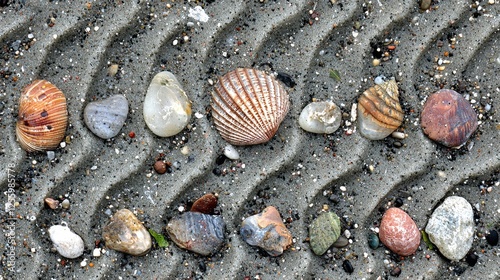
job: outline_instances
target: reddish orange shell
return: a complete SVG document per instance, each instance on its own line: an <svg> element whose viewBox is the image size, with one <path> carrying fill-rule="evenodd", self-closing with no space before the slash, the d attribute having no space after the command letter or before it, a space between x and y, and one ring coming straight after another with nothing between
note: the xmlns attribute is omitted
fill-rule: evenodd
<svg viewBox="0 0 500 280"><path fill-rule="evenodd" d="M66 99L63 93L55 86L51 83L45 80L36 80L25 88L20 98L19 112L16 127L16 134L22 148L28 152L50 150L57 147L64 137L68 121L68 117Z"/></svg>
<svg viewBox="0 0 500 280"><path fill-rule="evenodd" d="M215 91L212 95L212 111L216 128L225 140L234 145L253 145L267 142L274 136L287 113L290 105L288 95L286 91L280 83L273 77L261 71L254 69L243 69L239 68L226 74L219 79L215 86Z"/></svg>

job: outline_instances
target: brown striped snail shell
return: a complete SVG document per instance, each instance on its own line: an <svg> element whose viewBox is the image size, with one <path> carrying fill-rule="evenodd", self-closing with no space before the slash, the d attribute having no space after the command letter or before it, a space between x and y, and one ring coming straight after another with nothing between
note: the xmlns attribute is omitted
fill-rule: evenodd
<svg viewBox="0 0 500 280"><path fill-rule="evenodd" d="M234 145L253 145L267 142L274 136L287 113L290 105L288 95L285 89L274 77L255 69L246 69L238 68L219 78L215 86L215 92L212 93L212 110L216 129L226 141Z"/></svg>
<svg viewBox="0 0 500 280"><path fill-rule="evenodd" d="M399 102L399 96L397 84L394 79L392 79L381 84L378 84L366 90L358 99L358 128L362 136L371 140L379 140L385 138L398 128L402 123L404 116L402 109Z"/></svg>
<svg viewBox="0 0 500 280"><path fill-rule="evenodd" d="M28 152L50 150L55 149L64 138L68 120L68 116L66 99L61 90L51 83L45 80L36 80L26 87L21 95L20 100L18 119L16 126L16 134L22 148Z"/></svg>

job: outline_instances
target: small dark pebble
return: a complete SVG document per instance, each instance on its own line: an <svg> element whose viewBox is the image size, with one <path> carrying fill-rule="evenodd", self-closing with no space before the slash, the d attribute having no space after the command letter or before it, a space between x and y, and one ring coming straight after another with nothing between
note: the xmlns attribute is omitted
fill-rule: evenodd
<svg viewBox="0 0 500 280"><path fill-rule="evenodd" d="M403 144L401 142L397 141L396 140L393 144L394 147L399 148L403 146Z"/></svg>
<svg viewBox="0 0 500 280"><path fill-rule="evenodd" d="M399 267L395 267L395 268L391 270L390 275L395 277L399 277L399 276L401 273L401 269Z"/></svg>
<svg viewBox="0 0 500 280"><path fill-rule="evenodd" d="M458 276L459 276L464 273L467 267L465 266L458 266L454 268L453 271L457 277Z"/></svg>
<svg viewBox="0 0 500 280"><path fill-rule="evenodd" d="M278 72L277 77L277 79L284 83L287 87L289 87L293 88L296 84L292 77L288 74L282 72Z"/></svg>
<svg viewBox="0 0 500 280"><path fill-rule="evenodd" d="M201 272L206 272L206 265L204 261L203 260L199 262L199 268Z"/></svg>
<svg viewBox="0 0 500 280"><path fill-rule="evenodd" d="M346 238L342 236L341 236L334 242L333 246L337 248L342 248L348 245L349 244L349 240Z"/></svg>
<svg viewBox="0 0 500 280"><path fill-rule="evenodd" d="M219 156L218 156L216 160L216 164L218 165L222 165L225 161L228 158L223 154Z"/></svg>
<svg viewBox="0 0 500 280"><path fill-rule="evenodd" d="M469 265L469 266L473 267L477 263L478 257L476 254L472 253L471 253L466 256L466 261Z"/></svg>
<svg viewBox="0 0 500 280"><path fill-rule="evenodd" d="M368 243L370 248L372 249L376 249L378 248L380 243L379 239L377 235L373 233L370 233L368 237Z"/></svg>
<svg viewBox="0 0 500 280"><path fill-rule="evenodd" d="M401 207L404 203L402 198L399 197L395 200L394 205L396 207Z"/></svg>
<svg viewBox="0 0 500 280"><path fill-rule="evenodd" d="M354 270L354 269L352 265L349 260L344 260L342 266L345 271L350 274L355 271Z"/></svg>
<svg viewBox="0 0 500 280"><path fill-rule="evenodd" d="M214 168L212 172L213 172L214 175L219 176L223 173L222 172L220 168Z"/></svg>
<svg viewBox="0 0 500 280"><path fill-rule="evenodd" d="M492 246L494 246L498 245L499 239L498 232L495 230L491 230L489 234L486 237L487 242Z"/></svg>

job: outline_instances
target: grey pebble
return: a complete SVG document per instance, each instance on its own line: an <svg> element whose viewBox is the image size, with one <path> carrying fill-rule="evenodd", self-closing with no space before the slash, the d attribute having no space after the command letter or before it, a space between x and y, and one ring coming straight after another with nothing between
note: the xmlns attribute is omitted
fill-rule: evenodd
<svg viewBox="0 0 500 280"><path fill-rule="evenodd" d="M100 101L90 102L86 107L84 111L84 119L87 126L95 135L103 139L108 139L117 136L124 124L128 114L128 102L124 95L115 95Z"/></svg>

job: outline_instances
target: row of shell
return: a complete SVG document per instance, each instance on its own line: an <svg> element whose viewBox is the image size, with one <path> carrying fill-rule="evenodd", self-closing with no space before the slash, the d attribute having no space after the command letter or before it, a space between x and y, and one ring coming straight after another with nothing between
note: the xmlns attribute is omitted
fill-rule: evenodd
<svg viewBox="0 0 500 280"><path fill-rule="evenodd" d="M215 127L226 141L234 145L251 145L264 143L272 139L289 110L290 105L288 93L278 80L262 71L239 68L222 76L214 86L211 105ZM22 148L29 152L55 149L64 137L68 121L68 115L65 95L55 86L46 80L37 80L25 88L20 98L19 115L16 127L16 133ZM451 90L440 90L428 98L421 115L421 125L425 134L431 139L449 147L458 147L464 144L477 128L477 117L471 105L459 94ZM143 114L146 124L153 133L161 137L167 137L175 135L183 130L191 119L191 102L176 77L166 70L154 76L146 94L143 106ZM357 112L359 133L370 140L383 139L393 132L402 124L404 113L400 105L398 88L395 80L391 79L371 87L362 93L358 100ZM108 139L116 136L123 126L128 114L128 102L123 95L116 95L107 99L90 102L84 110L84 119L87 126L98 137ZM341 125L341 110L331 101L309 103L299 115L299 124L304 130L315 133L334 133Z"/></svg>

